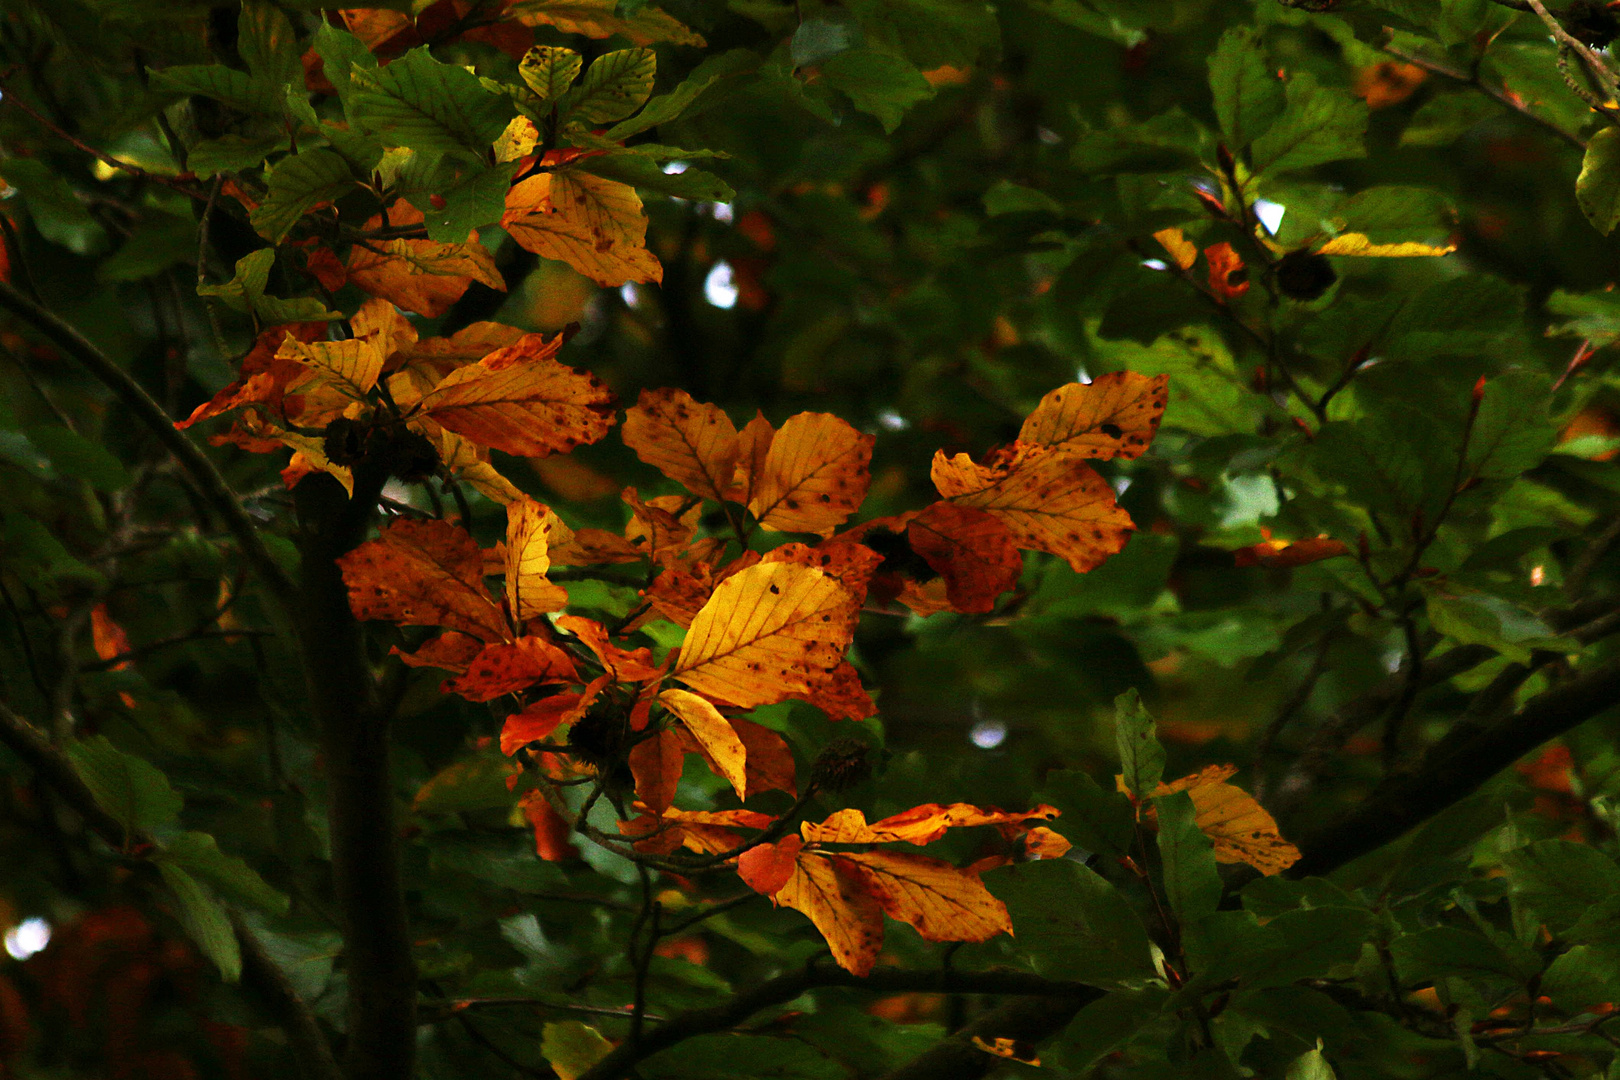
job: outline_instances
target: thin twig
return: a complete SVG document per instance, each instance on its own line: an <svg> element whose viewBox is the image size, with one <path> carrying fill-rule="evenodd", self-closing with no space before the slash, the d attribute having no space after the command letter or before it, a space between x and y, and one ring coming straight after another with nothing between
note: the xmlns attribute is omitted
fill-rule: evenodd
<svg viewBox="0 0 1620 1080"><path fill-rule="evenodd" d="M66 131L22 101L18 95L8 87L0 84L0 101L11 105L31 117L58 137L108 166L125 172L139 179L153 181L196 198L201 198L201 192L194 186L180 179L153 173L113 157L93 147Z"/></svg>

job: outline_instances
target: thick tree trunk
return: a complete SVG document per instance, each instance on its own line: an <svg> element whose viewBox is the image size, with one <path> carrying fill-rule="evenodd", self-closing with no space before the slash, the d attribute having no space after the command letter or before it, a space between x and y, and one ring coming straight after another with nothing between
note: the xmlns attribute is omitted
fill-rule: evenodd
<svg viewBox="0 0 1620 1080"><path fill-rule="evenodd" d="M408 1080L414 1074L416 974L406 915L386 720L379 715L359 625L353 617L336 559L360 542L386 475L356 475L353 499L330 476L319 474L306 477L295 490L299 519L301 605L299 633L303 661L320 737L326 779L335 891L344 931L344 959L349 1000L344 1070L348 1080Z"/></svg>

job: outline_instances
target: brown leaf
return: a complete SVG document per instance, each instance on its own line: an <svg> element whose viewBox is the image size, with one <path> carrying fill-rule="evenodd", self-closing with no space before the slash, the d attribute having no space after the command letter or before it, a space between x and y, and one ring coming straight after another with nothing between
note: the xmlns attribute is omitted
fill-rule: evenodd
<svg viewBox="0 0 1620 1080"><path fill-rule="evenodd" d="M724 499L732 484L737 463L739 435L725 412L713 404L699 404L683 391L672 389L643 390L637 404L628 410L621 432L622 440L644 461L697 495L718 501Z"/></svg>
<svg viewBox="0 0 1620 1080"><path fill-rule="evenodd" d="M405 625L439 626L464 632L487 642L507 641L511 635L504 614L483 586L483 556L469 533L447 522L397 520L383 528L378 539L363 543L337 561L349 591L351 607L359 620L378 619Z"/></svg>
<svg viewBox="0 0 1620 1080"><path fill-rule="evenodd" d="M660 282L664 273L656 257L645 247L647 220L639 197L631 186L578 171L542 172L518 183L509 191L501 225L520 246L545 258L565 262L600 285L614 287L630 282Z"/></svg>
<svg viewBox="0 0 1620 1080"><path fill-rule="evenodd" d="M1155 435L1168 400L1168 375L1147 376L1132 372L1117 372L1100 375L1089 383L1072 383L1049 392L1024 422L1019 435L1019 442L1063 450L1081 457L1108 460L1116 457L1131 459L1142 455Z"/></svg>
<svg viewBox="0 0 1620 1080"><path fill-rule="evenodd" d="M1022 558L1007 527L991 513L975 507L943 501L932 504L905 525L908 544L944 579L950 604L957 612L984 613L991 611L998 596L1016 585L1022 570Z"/></svg>
<svg viewBox="0 0 1620 1080"><path fill-rule="evenodd" d="M866 891L876 898L888 916L912 925L925 940L978 942L1013 929L1005 905L989 893L977 875L929 856L884 850L877 850L840 856L866 874Z"/></svg>
<svg viewBox="0 0 1620 1080"><path fill-rule="evenodd" d="M459 695L470 701L484 702L543 683L578 682L579 676L571 658L559 648L537 637L522 637L510 642L490 643L470 662L464 674L443 683L442 691Z"/></svg>

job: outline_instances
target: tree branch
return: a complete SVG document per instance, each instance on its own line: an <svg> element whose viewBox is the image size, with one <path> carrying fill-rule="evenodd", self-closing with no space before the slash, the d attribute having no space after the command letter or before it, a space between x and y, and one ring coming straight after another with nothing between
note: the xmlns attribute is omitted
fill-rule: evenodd
<svg viewBox="0 0 1620 1080"><path fill-rule="evenodd" d="M232 909L231 920L243 961L242 984L259 996L275 1021L287 1035L289 1046L306 1080L342 1080L342 1075L313 1014L257 939ZM0 741L28 766L80 816L87 828L115 849L153 844L153 839L143 833L129 835L124 825L103 809L64 755L36 727L0 702Z"/></svg>
<svg viewBox="0 0 1620 1080"><path fill-rule="evenodd" d="M243 553L276 601L285 604L295 592L292 579L273 557L254 524L242 508L238 498L213 463L183 432L175 428L171 419L139 383L66 322L5 282L0 281L0 305L27 322L64 352L85 367L114 394L121 404L133 413L177 459L234 536Z"/></svg>
<svg viewBox="0 0 1620 1080"><path fill-rule="evenodd" d="M1023 1042L1038 1043L1052 1036L1070 1023L1087 1001L1077 998L1032 997L1024 1000L1010 1002L988 1012L903 1066L886 1074L881 1080L977 1080L1007 1064L1004 1059L981 1050L972 1043L975 1036L989 1042L999 1038L1009 1038ZM1100 991L1093 991L1094 998L1102 996Z"/></svg>
<svg viewBox="0 0 1620 1080"><path fill-rule="evenodd" d="M1019 972L920 972L880 969L863 978L837 968L812 968L778 977L721 1005L685 1012L645 1034L637 1043L623 1043L583 1075L578 1080L624 1080L638 1062L694 1036L729 1030L763 1009L793 1000L807 991L820 987L842 987L880 992L973 993L1027 995L1038 998L1049 1012L1067 1010L1070 1014L1103 992L1084 984L1051 980ZM992 1066L1002 1061L976 1050Z"/></svg>
<svg viewBox="0 0 1620 1080"><path fill-rule="evenodd" d="M1539 115L1501 89L1487 85L1475 75L1466 74L1390 44L1385 44L1381 47L1384 52L1425 71L1470 87L1484 94L1505 108L1543 128L1577 149L1584 150L1586 145L1584 141L1560 128L1549 120ZM1518 10L1531 11L1529 4Z"/></svg>
<svg viewBox="0 0 1620 1080"><path fill-rule="evenodd" d="M1475 790L1530 750L1620 703L1620 657L1603 662L1533 698L1513 714L1489 726L1454 733L1434 745L1415 771L1386 778L1352 814L1302 843L1303 858L1289 870L1291 876L1322 875L1397 838Z"/></svg>

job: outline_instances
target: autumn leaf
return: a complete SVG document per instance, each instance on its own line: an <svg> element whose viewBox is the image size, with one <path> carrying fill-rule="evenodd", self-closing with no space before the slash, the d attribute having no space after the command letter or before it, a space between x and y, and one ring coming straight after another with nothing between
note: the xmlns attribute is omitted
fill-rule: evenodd
<svg viewBox="0 0 1620 1080"><path fill-rule="evenodd" d="M730 419L718 406L698 403L682 390L643 390L637 404L628 410L621 432L622 440L644 462L656 468L697 495L718 501L724 499L732 484L738 457L738 434Z"/></svg>
<svg viewBox="0 0 1620 1080"><path fill-rule="evenodd" d="M741 739L731 725L711 702L697 694L672 687L659 694L657 701L679 720L703 748L706 757L718 774L730 783L740 799L746 796L747 782L745 765L746 751Z"/></svg>
<svg viewBox="0 0 1620 1080"><path fill-rule="evenodd" d="M489 252L472 233L466 243L439 243L425 239L405 238L359 241L350 250L346 264L347 279L365 291L415 313L434 319L448 311L474 281L503 293L507 287ZM422 225L423 213L401 198L389 208L385 225L396 229ZM368 231L382 228L386 220L379 214L365 224Z"/></svg>
<svg viewBox="0 0 1620 1080"><path fill-rule="evenodd" d="M997 517L982 509L941 500L931 505L905 524L908 545L944 580L951 608L964 613L985 613L992 610L997 597L1017 584L1022 568L1022 558L1007 527Z"/></svg>
<svg viewBox="0 0 1620 1080"><path fill-rule="evenodd" d="M869 974L881 949L884 934L883 905L868 889L871 876L862 873L845 857L800 851L786 882L770 896L774 904L795 909L806 915L824 937L836 963L859 977Z"/></svg>
<svg viewBox="0 0 1620 1080"><path fill-rule="evenodd" d="M500 742L502 752L509 756L531 742L543 741L562 724L577 719L588 704L584 695L576 692L561 692L531 703L522 710L509 716L503 726Z"/></svg>
<svg viewBox="0 0 1620 1080"><path fill-rule="evenodd" d="M739 432L737 464L732 489L728 496L729 500L748 505L753 505L755 491L765 472L766 461L776 434L775 429L761 413L757 413Z"/></svg>
<svg viewBox="0 0 1620 1080"><path fill-rule="evenodd" d="M567 603L567 592L545 576L550 567L549 550L552 536L565 543L571 532L549 508L527 497L521 497L507 505L505 577L507 607L515 623L521 626L537 616L562 609Z"/></svg>
<svg viewBox="0 0 1620 1080"><path fill-rule="evenodd" d="M359 620L378 619L405 625L439 626L464 632L489 643L508 640L510 633L504 614L483 586L483 556L468 532L441 520L417 522L399 518L382 529L378 538L362 544L337 560L349 592L351 609Z"/></svg>
<svg viewBox="0 0 1620 1080"><path fill-rule="evenodd" d="M878 708L865 688L855 667L846 658L828 675L827 679L806 691L789 695L819 708L832 719L863 720L877 714Z"/></svg>
<svg viewBox="0 0 1620 1080"><path fill-rule="evenodd" d="M278 351L278 358L292 360L305 366L309 373L305 379L295 381L289 388L309 393L313 384L328 386L350 400L363 401L380 376L386 357L384 343L373 338L351 338L347 340L304 342L289 333Z"/></svg>
<svg viewBox="0 0 1620 1080"><path fill-rule="evenodd" d="M406 652L395 646L389 651L408 666L437 668L459 674L465 671L474 658L484 649L486 643L478 638L460 631L449 630L438 635L411 652Z"/></svg>
<svg viewBox="0 0 1620 1080"><path fill-rule="evenodd" d="M868 469L875 437L861 434L840 418L826 413L801 413L791 417L771 439L759 473L752 478L748 506L762 527L770 531L792 531L828 534L858 509L865 497L870 480Z"/></svg>
<svg viewBox="0 0 1620 1080"><path fill-rule="evenodd" d="M571 658L556 646L537 637L525 636L510 642L497 642L486 645L468 664L464 673L444 683L442 689L475 702L483 702L539 684L577 682L579 677Z"/></svg>
<svg viewBox="0 0 1620 1080"><path fill-rule="evenodd" d="M418 403L419 414L479 444L519 456L542 457L601 439L611 425L613 396L597 378L566 367L552 358L562 343L562 335L531 334L471 364L453 370Z"/></svg>
<svg viewBox="0 0 1620 1080"><path fill-rule="evenodd" d="M573 829L566 820L559 815L540 791L527 791L520 799L520 807L533 832L537 856L546 861L557 862L570 861L579 857L579 852L572 840Z"/></svg>
<svg viewBox="0 0 1620 1080"><path fill-rule="evenodd" d="M1396 258L1425 257L1438 257L1448 255L1456 251L1456 244L1434 245L1411 241L1385 244L1374 243L1363 233L1349 232L1333 238L1316 248L1315 255Z"/></svg>
<svg viewBox="0 0 1620 1080"><path fill-rule="evenodd" d="M304 374L307 369L297 360L280 357L277 353L289 335L305 343L326 337L328 326L320 321L275 326L262 331L255 340L254 346L242 360L239 376L202 405L197 406L185 420L176 422L175 426L182 429L244 405L263 404L276 413L281 413L280 403L287 385Z"/></svg>
<svg viewBox="0 0 1620 1080"><path fill-rule="evenodd" d="M836 669L851 638L856 611L852 594L837 580L816 569L789 563L762 563L742 571L722 582L693 620L672 676L705 696L742 707L772 704L811 690Z"/></svg>
<svg viewBox="0 0 1620 1080"><path fill-rule="evenodd" d="M1007 462L988 466L975 464L965 453L949 458L937 451L931 475L940 494L954 503L987 511L1004 523L1018 548L1045 551L1063 558L1076 572L1088 571L1122 549L1134 527L1128 514L1117 505L1113 489L1081 458L1037 447L1015 446Z"/></svg>
<svg viewBox="0 0 1620 1080"><path fill-rule="evenodd" d="M746 797L752 797L768 790L780 790L792 795L797 794L796 777L796 763L791 749L781 734L760 724L735 716L730 722L744 746L747 784Z"/></svg>
<svg viewBox="0 0 1620 1080"><path fill-rule="evenodd" d="M1242 260L1230 243L1222 242L1206 248L1204 252L1209 268L1209 289L1217 299L1226 302L1243 296L1249 289L1248 271Z"/></svg>
<svg viewBox="0 0 1620 1080"><path fill-rule="evenodd" d="M646 648L627 650L611 644L606 628L596 621L580 616L565 615L557 617L555 626L575 635L589 648L606 671L613 676L614 681L637 682L653 679L661 676L662 668L654 664L650 650Z"/></svg>
<svg viewBox="0 0 1620 1080"><path fill-rule="evenodd" d="M565 262L600 285L615 287L631 282L661 282L664 271L656 258L645 246L647 219L639 197L631 186L583 172L542 172L518 183L509 191L501 225L521 247L545 258Z"/></svg>
<svg viewBox="0 0 1620 1080"><path fill-rule="evenodd" d="M1349 554L1349 548L1341 541L1324 536L1293 541L1268 538L1260 543L1234 551L1234 565L1241 567L1255 565L1271 568L1288 568Z"/></svg>
<svg viewBox="0 0 1620 1080"><path fill-rule="evenodd" d="M429 389L454 370L477 362L494 352L515 345L526 336L526 331L499 323L485 321L471 324L447 337L434 337L397 347L389 367L421 371ZM405 408L405 403L395 401Z"/></svg>
<svg viewBox="0 0 1620 1080"><path fill-rule="evenodd" d="M647 554L620 535L596 528L582 528L575 531L572 538L566 543L552 550L551 555L554 564L572 566L602 564L614 564L638 561Z"/></svg>
<svg viewBox="0 0 1620 1080"><path fill-rule="evenodd" d="M1182 270L1188 270L1195 264L1198 252L1196 245L1189 241L1179 228L1168 228L1153 233L1154 238L1171 257L1176 266Z"/></svg>
<svg viewBox="0 0 1620 1080"><path fill-rule="evenodd" d="M635 781L636 797L654 813L663 813L672 805L682 773L685 759L690 747L690 737L684 728L661 730L651 737L637 742L629 752L628 763Z"/></svg>
<svg viewBox="0 0 1620 1080"><path fill-rule="evenodd" d="M805 842L821 843L862 844L904 842L920 846L931 843L945 836L949 829L985 825L1021 825L1033 820L1050 820L1059 816L1056 808L1043 804L1029 811L1010 812L963 803L948 804L924 804L869 824L860 810L854 808L837 811L819 824L806 822L799 827Z"/></svg>
<svg viewBox="0 0 1620 1080"><path fill-rule="evenodd" d="M634 15L620 16L616 0L517 0L506 9L504 14L527 26L551 26L564 33L603 39L620 33L635 45L646 45L664 41L681 45L704 46L703 38L666 13L653 7L637 8Z"/></svg>
<svg viewBox="0 0 1620 1080"><path fill-rule="evenodd" d="M690 811L668 808L661 815L645 813L631 820L618 822L621 834L646 837L635 844L638 851L666 854L682 847L703 854L723 854L741 846L742 838L734 829L739 827L761 830L767 828L775 819L764 813L743 809L712 811Z"/></svg>
<svg viewBox="0 0 1620 1080"><path fill-rule="evenodd" d="M779 891L792 875L803 844L799 837L790 835L775 843L756 845L740 855L737 864L738 876L757 893L769 896Z"/></svg>
<svg viewBox="0 0 1620 1080"><path fill-rule="evenodd" d="M986 890L978 875L929 856L884 850L842 854L841 859L858 867L865 876L866 891L877 899L888 916L912 925L925 940L978 942L1013 929L1005 905Z"/></svg>
<svg viewBox="0 0 1620 1080"><path fill-rule="evenodd" d="M1251 795L1226 781L1238 771L1235 765L1210 765L1199 772L1173 781L1159 783L1151 794L1153 798L1181 791L1186 791L1193 803L1195 813L1194 824L1211 840L1217 861L1224 863L1246 863L1267 875L1279 873L1300 859L1301 854L1295 846L1282 838L1274 819ZM1144 806L1144 819L1156 820L1153 806ZM1115 783L1124 791L1123 780L1120 776Z"/></svg>
<svg viewBox="0 0 1620 1080"><path fill-rule="evenodd" d="M677 561L695 535L697 523L701 515L701 506L697 499L680 496L660 496L643 502L634 488L627 488L620 497L632 509L632 516L626 527L624 539L657 565L666 566Z"/></svg>
<svg viewBox="0 0 1620 1080"><path fill-rule="evenodd" d="M1117 457L1131 460L1141 455L1154 438L1168 400L1168 375L1146 376L1131 371L1102 374L1089 383L1072 383L1049 392L1024 422L1018 438L1021 443L1059 449L1082 457L1107 460Z"/></svg>

